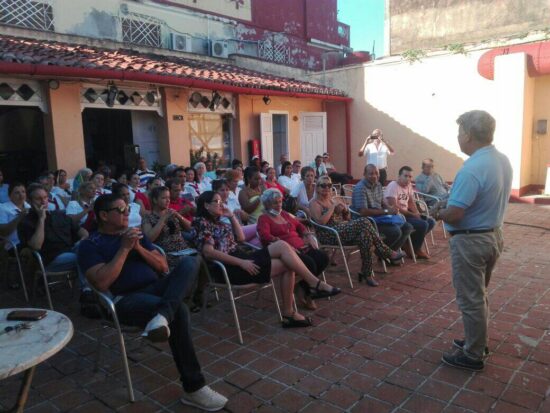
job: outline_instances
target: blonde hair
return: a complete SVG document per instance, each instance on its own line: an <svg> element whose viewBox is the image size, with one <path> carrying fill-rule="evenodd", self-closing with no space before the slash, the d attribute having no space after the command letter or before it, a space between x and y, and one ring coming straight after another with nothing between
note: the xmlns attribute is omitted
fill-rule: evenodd
<svg viewBox="0 0 550 413"><path fill-rule="evenodd" d="M324 184L327 183L332 184L332 181L330 177L326 175L323 175L318 178L316 183L316 187L320 185L320 184ZM315 192L314 198L317 199L319 193L316 189Z"/></svg>

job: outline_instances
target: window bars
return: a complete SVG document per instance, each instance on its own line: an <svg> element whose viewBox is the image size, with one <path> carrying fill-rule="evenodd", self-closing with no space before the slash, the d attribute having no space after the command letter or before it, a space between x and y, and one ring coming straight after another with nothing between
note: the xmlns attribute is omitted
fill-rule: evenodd
<svg viewBox="0 0 550 413"><path fill-rule="evenodd" d="M259 50L260 58L278 63L289 64L290 62L290 48L281 43L269 40L267 40L259 43Z"/></svg>
<svg viewBox="0 0 550 413"><path fill-rule="evenodd" d="M54 25L53 10L51 5L43 2L24 0L0 0L0 24L12 25L22 27L41 30L51 31L55 30Z"/></svg>
<svg viewBox="0 0 550 413"><path fill-rule="evenodd" d="M156 20L146 20L127 18L121 18L122 28L122 37L124 42L154 47L161 47L162 43L161 34L161 27Z"/></svg>

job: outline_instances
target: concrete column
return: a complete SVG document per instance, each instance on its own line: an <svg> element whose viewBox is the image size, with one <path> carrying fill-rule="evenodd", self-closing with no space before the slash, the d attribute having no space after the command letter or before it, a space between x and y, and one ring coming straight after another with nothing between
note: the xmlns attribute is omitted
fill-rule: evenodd
<svg viewBox="0 0 550 413"><path fill-rule="evenodd" d="M159 136L160 162L163 164L175 163L174 164L190 166L190 150L189 127L187 108L188 96L187 90L164 88L163 101L164 117L162 123L163 127Z"/></svg>
<svg viewBox="0 0 550 413"><path fill-rule="evenodd" d="M45 135L48 164L49 169L65 169L69 176L74 176L78 170L86 166L86 162L82 116L80 102L80 83L66 83L60 82L59 88L55 90L47 88L49 103L49 112L46 116L46 131Z"/></svg>
<svg viewBox="0 0 550 413"><path fill-rule="evenodd" d="M508 156L514 170L512 186L512 194L517 196L521 195L521 190L529 185L531 166L531 145L534 97L534 79L529 77L526 64L527 55L523 53L513 53L513 54L498 56L495 60L495 74L494 78L497 94L497 113L494 114L496 121L495 144L497 148Z"/></svg>

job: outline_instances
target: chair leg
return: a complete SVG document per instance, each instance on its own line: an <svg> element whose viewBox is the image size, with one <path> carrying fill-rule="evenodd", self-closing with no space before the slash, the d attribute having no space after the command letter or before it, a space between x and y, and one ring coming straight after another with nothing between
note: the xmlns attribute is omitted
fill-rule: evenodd
<svg viewBox="0 0 550 413"><path fill-rule="evenodd" d="M441 221L442 228L443 230L444 238L447 239L447 234L444 223Z"/></svg>
<svg viewBox="0 0 550 413"><path fill-rule="evenodd" d="M25 281L23 272L18 252L16 246L14 249L14 253L16 260L22 286L24 295L26 301L29 302L29 299Z"/></svg>
<svg viewBox="0 0 550 413"><path fill-rule="evenodd" d="M387 267L385 259L381 258L382 265L384 273L385 273L389 272L387 271Z"/></svg>
<svg viewBox="0 0 550 413"><path fill-rule="evenodd" d="M435 246L435 241L433 231L434 230L430 231L431 238L432 244L432 246Z"/></svg>
<svg viewBox="0 0 550 413"><path fill-rule="evenodd" d="M120 326L118 319L115 314L113 318L115 323L119 338L119 342L122 359L127 383L128 392L128 396L131 402L135 401L132 382L129 367L126 351L124 339Z"/></svg>
<svg viewBox="0 0 550 413"><path fill-rule="evenodd" d="M427 240L426 241L426 237L424 240L424 244L426 249L426 253L429 255L430 253Z"/></svg>
<svg viewBox="0 0 550 413"><path fill-rule="evenodd" d="M239 342L241 345L244 344L239 321L237 310L236 308L234 296L231 288L228 288L229 298L230 296L230 302L231 306L237 331Z"/></svg>
<svg viewBox="0 0 550 413"><path fill-rule="evenodd" d="M341 252L345 266L349 282L350 286L350 288L354 289L352 279L348 264L346 254L345 256L345 252L341 246L340 248Z"/></svg>
<svg viewBox="0 0 550 413"><path fill-rule="evenodd" d="M102 347L102 343L105 335L104 333L106 328L105 326L101 326L101 331L100 335L96 338L97 342L96 351L96 355L94 365L94 370L92 371L97 372L99 369L99 364L101 360Z"/></svg>
<svg viewBox="0 0 550 413"><path fill-rule="evenodd" d="M278 312L279 318L282 323L283 320L282 315L280 307L276 290L272 279L271 281L271 285L275 302L276 307Z"/></svg>
<svg viewBox="0 0 550 413"><path fill-rule="evenodd" d="M44 285L46 295L48 303L50 310L54 310L52 302L48 284L47 277L46 273L42 272L41 271L42 274Z"/></svg>
<svg viewBox="0 0 550 413"><path fill-rule="evenodd" d="M408 242L410 249L411 253L412 251L413 262L415 263L417 262L411 238L409 234L408 241L406 242Z"/></svg>

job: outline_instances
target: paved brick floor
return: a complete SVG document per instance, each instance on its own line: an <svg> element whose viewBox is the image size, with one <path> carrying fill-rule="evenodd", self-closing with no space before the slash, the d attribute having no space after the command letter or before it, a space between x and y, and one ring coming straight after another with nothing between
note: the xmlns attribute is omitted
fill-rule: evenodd
<svg viewBox="0 0 550 413"><path fill-rule="evenodd" d="M352 291L347 285L340 264L328 273L329 280L345 290L334 300L320 302L319 309L312 314L316 328L290 331L279 328L269 293L260 301L248 297L238 305L245 341L245 346L238 345L227 300L213 306L204 322L199 315L193 315L194 339L208 382L231 399L225 410L233 412L343 412L550 412L550 239L550 232L539 227L550 227L550 207L514 204L509 209L505 228L506 246L490 285L491 305L490 347L493 352L483 373L473 374L450 368L439 363L443 351L450 350L452 338L461 337L462 326L450 280L448 247L439 226L435 231L436 243L430 261L392 269L385 275L380 274L381 286L376 289L357 284ZM138 396L137 403L128 405L115 338L111 333L102 343L106 346L98 372L94 373L95 340L101 323L79 317L76 295L62 289L53 294L57 309L69 315L75 324L75 336L65 349L38 368L28 403L28 412L107 412L192 411L179 402L181 390L168 348L130 339L128 344L133 379ZM0 404L6 406L18 388L20 376L0 382ZM0 301L2 307L23 306L20 296L1 288ZM355 256L352 266L356 275L359 259Z"/></svg>

